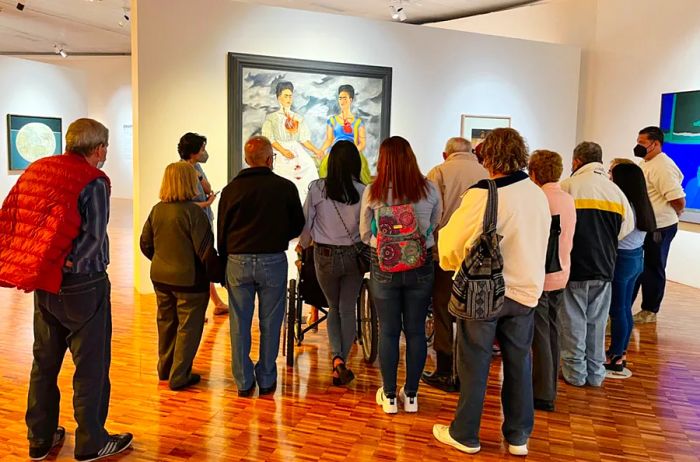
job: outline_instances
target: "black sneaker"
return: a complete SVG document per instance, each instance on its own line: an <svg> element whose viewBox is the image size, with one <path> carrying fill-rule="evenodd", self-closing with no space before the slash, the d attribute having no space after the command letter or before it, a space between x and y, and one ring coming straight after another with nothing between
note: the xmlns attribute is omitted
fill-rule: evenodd
<svg viewBox="0 0 700 462"><path fill-rule="evenodd" d="M109 439L107 443L98 453L80 456L76 455L75 458L79 461L88 462L108 457L122 452L131 446L133 439L133 435L130 433L123 433L121 434L115 434L109 435Z"/></svg>
<svg viewBox="0 0 700 462"><path fill-rule="evenodd" d="M201 381L201 376L198 374L192 373L194 374L191 374L189 379L183 384L179 386L174 387L170 386L171 390L176 391L180 391L197 384Z"/></svg>
<svg viewBox="0 0 700 462"><path fill-rule="evenodd" d="M453 393L459 391L459 384L449 375L438 374L436 371L431 374L426 373L422 373L421 380L428 385L446 392Z"/></svg>
<svg viewBox="0 0 700 462"><path fill-rule="evenodd" d="M43 460L48 456L52 449L62 444L65 438L65 428L61 426L58 426L56 432L54 433L52 442L48 444L32 446L30 444L29 452L29 456L30 460L38 461Z"/></svg>

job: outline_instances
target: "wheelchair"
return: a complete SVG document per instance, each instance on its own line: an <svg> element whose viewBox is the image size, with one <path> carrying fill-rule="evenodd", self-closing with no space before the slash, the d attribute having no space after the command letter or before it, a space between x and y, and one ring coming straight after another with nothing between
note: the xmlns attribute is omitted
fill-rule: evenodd
<svg viewBox="0 0 700 462"><path fill-rule="evenodd" d="M303 253L297 279L290 280L288 285L283 336L284 355L286 356L286 363L289 368L294 366L294 347L301 345L306 334L317 329L318 325L325 321L328 316L328 305L317 281L311 253L313 249L308 247ZM357 302L356 325L356 341L361 348L364 361L371 364L376 360L378 353L378 321L376 309L370 293L368 278L364 278L362 283ZM304 328L302 321L304 303L314 306L319 310L319 317L317 321L309 323Z"/></svg>

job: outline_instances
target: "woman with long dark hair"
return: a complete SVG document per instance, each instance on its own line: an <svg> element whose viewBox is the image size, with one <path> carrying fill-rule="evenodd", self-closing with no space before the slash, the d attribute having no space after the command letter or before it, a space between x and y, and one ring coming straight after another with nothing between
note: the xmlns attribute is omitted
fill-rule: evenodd
<svg viewBox="0 0 700 462"><path fill-rule="evenodd" d="M329 304L328 323L328 335L332 358L333 385L344 385L353 380L354 374L345 365L356 335L355 307L364 274L360 269L357 258L361 245L359 230L360 199L366 187L360 181L361 162L357 147L351 141L339 141L333 146L329 160L327 178L312 181L304 206L306 224L299 241L300 245L306 249L313 241L314 263L319 284Z"/></svg>
<svg viewBox="0 0 700 462"><path fill-rule="evenodd" d="M435 244L433 232L441 217L441 200L436 186L424 177L418 166L415 155L408 141L397 135L383 141L380 147L376 180L363 193L359 228L362 240L372 247L370 290L378 312L380 328L379 354L383 385L377 392L376 401L386 414L398 412L397 397L402 401L405 412L418 412L417 392L427 353L425 324L434 278L432 248ZM406 339L406 384L397 394L397 371L399 359L399 341L402 330Z"/></svg>
<svg viewBox="0 0 700 462"><path fill-rule="evenodd" d="M612 286L612 294L610 310L611 328L611 343L606 355L605 369L620 372L626 367L626 352L633 326L632 305L636 280L643 270L644 260L643 244L647 233L656 231L656 222L652 206L648 196L646 184L643 172L636 164L626 163L617 163L611 170L612 180L623 192L633 208L635 220L635 228L632 232L619 242Z"/></svg>

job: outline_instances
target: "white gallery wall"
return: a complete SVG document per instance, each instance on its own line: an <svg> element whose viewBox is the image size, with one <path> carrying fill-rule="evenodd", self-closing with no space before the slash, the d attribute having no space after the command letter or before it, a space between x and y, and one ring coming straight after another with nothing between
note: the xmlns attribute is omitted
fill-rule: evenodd
<svg viewBox="0 0 700 462"><path fill-rule="evenodd" d="M135 131L134 136L138 140L134 156L135 230L140 229L157 197L162 172L167 164L178 159L175 146L179 137L186 131L196 131L207 136L210 159L205 169L215 190L227 183L227 52L235 52L393 67L391 134L405 136L412 144L424 171L441 161L441 153L446 138L459 134L460 114L509 115L533 147L545 147L569 152L575 142L576 132L580 53L578 48L494 37L415 26L294 10L249 5L223 0L209 0L197 2L173 2L165 0L136 1L132 17ZM152 290L148 274L148 262L141 257L136 269L137 289L143 292Z"/></svg>
<svg viewBox="0 0 700 462"><path fill-rule="evenodd" d="M578 141L585 139L600 142L607 160L617 157L631 157L637 133L643 126L659 124L660 94L670 92L700 89L700 11L700 2L693 0L551 0L546 3L478 17L449 22L443 26L457 29L582 46L581 97L579 111ZM667 271L669 279L700 288L700 234L696 226L683 225L671 248Z"/></svg>
<svg viewBox="0 0 700 462"><path fill-rule="evenodd" d="M65 132L72 121L80 117L89 117L100 121L110 129L110 143L107 162L104 169L111 180L113 198L131 199L133 194L132 153L132 124L131 61L130 56L88 57L70 56L66 59L52 56L34 56L23 58L0 56L0 114L3 118L0 131L0 197L4 198L19 175L7 173L7 125L5 119L7 113L44 116L57 116L63 119L63 146L65 150Z"/></svg>
<svg viewBox="0 0 700 462"><path fill-rule="evenodd" d="M32 58L54 65L74 70L80 73L84 82L81 89L87 102L87 111L80 116L93 118L103 123L110 131L108 157L104 170L111 180L113 198L132 199L133 193L132 128L131 56L70 56L66 59L51 56ZM65 129L70 121L66 121Z"/></svg>
<svg viewBox="0 0 700 462"><path fill-rule="evenodd" d="M42 116L62 118L64 134L70 121L87 114L87 98L84 92L85 78L81 72L48 64L0 55L0 127L0 200L3 200L20 175L8 173L8 151L7 114Z"/></svg>

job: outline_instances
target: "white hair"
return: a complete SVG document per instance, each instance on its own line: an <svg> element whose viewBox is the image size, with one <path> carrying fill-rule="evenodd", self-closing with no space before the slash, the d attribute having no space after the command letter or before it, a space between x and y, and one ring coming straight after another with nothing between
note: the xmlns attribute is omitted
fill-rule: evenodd
<svg viewBox="0 0 700 462"><path fill-rule="evenodd" d="M448 155L457 152L471 152L472 147L471 142L464 138L460 137L453 137L448 140L445 146L444 152Z"/></svg>

